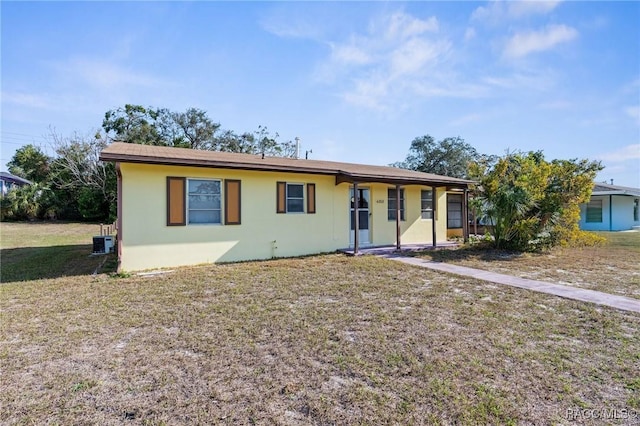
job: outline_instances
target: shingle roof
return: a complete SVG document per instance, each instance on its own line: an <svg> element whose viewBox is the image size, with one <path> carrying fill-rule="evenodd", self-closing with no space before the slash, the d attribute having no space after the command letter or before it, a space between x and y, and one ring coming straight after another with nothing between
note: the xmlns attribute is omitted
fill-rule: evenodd
<svg viewBox="0 0 640 426"><path fill-rule="evenodd" d="M635 188L609 184L605 183L594 183L592 195L619 195L640 196L640 188Z"/></svg>
<svg viewBox="0 0 640 426"><path fill-rule="evenodd" d="M326 161L272 157L263 157L259 155L199 150L180 148L114 142L100 153L100 160L104 161L188 166L286 172L291 173L304 173L328 175L336 176L337 182L378 182L396 184L444 185L452 187L467 187L472 181L392 167Z"/></svg>

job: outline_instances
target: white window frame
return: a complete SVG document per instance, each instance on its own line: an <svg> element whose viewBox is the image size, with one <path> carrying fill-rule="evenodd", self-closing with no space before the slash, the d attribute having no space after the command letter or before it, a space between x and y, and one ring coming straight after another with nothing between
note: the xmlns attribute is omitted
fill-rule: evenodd
<svg viewBox="0 0 640 426"><path fill-rule="evenodd" d="M286 182L285 189L285 206L287 214L303 214L306 212L305 193L306 187L305 183L291 182ZM302 211L291 211L289 208L289 199L294 200L302 200ZM298 186L302 187L302 197L289 197L289 186Z"/></svg>
<svg viewBox="0 0 640 426"><path fill-rule="evenodd" d="M223 223L223 190L222 179L208 178L187 178L186 187L186 225L197 226L212 226L210 225L221 226ZM191 210L190 203L190 198L189 185L191 181L203 181L218 182L219 187L220 189L219 194L210 194L213 195L218 195L220 199L220 207L212 209L194 209L192 210L211 211L219 211L219 222L194 223L190 222L190 214Z"/></svg>

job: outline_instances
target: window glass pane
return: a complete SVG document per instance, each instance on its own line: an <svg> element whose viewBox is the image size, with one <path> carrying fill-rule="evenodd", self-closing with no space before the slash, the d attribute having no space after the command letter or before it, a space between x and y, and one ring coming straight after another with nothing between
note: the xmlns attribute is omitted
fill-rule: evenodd
<svg viewBox="0 0 640 426"><path fill-rule="evenodd" d="M396 220L396 212L397 206L396 189L394 188L388 188L388 220ZM404 192L404 188L400 188L400 219L405 221L405 213L404 209L405 205Z"/></svg>
<svg viewBox="0 0 640 426"><path fill-rule="evenodd" d="M287 187L287 197L292 198L303 198L304 191L303 190L303 185L299 184L289 184Z"/></svg>
<svg viewBox="0 0 640 426"><path fill-rule="evenodd" d="M300 213L304 212L304 206L303 199L288 199L287 202L287 211L290 212L300 212Z"/></svg>
<svg viewBox="0 0 640 426"><path fill-rule="evenodd" d="M462 204L463 196L460 194L447 194L447 226L449 229L456 228L462 228Z"/></svg>
<svg viewBox="0 0 640 426"><path fill-rule="evenodd" d="M602 200L592 200L587 204L586 211L586 222L591 223L602 223Z"/></svg>
<svg viewBox="0 0 640 426"><path fill-rule="evenodd" d="M189 195L189 209L221 209L221 201L219 195Z"/></svg>
<svg viewBox="0 0 640 426"><path fill-rule="evenodd" d="M189 223L193 224L221 223L221 210L189 210Z"/></svg>
<svg viewBox="0 0 640 426"><path fill-rule="evenodd" d="M358 224L359 230L364 230L369 229L369 215L368 211L360 211L359 209L359 216L358 214L359 222ZM351 225L350 229L355 231L355 211L351 211Z"/></svg>
<svg viewBox="0 0 640 426"><path fill-rule="evenodd" d="M421 190L421 219L433 219L433 213L432 211L433 207L432 194L432 190Z"/></svg>
<svg viewBox="0 0 640 426"><path fill-rule="evenodd" d="M194 180L190 179L188 182L188 190L189 194L220 194L220 181L206 180Z"/></svg>

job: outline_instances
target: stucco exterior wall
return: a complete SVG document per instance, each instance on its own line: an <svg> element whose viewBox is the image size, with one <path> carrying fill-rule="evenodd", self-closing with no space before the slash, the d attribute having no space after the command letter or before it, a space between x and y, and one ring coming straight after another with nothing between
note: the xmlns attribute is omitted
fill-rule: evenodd
<svg viewBox="0 0 640 426"><path fill-rule="evenodd" d="M349 183L335 184L335 178L331 176L270 172L122 163L120 167L122 175L121 256L121 270L129 271L217 262L227 262L293 256L333 251L349 246ZM241 179L241 225L202 224L181 226L167 226L167 197L166 176L214 179ZM316 214L298 213L276 214L276 184L279 180L294 183L314 183L316 187ZM371 245L395 244L395 221L387 221L387 184L367 184L371 192ZM420 212L420 189L430 187L406 186L406 220L401 223L402 243L431 243L431 220L422 220ZM440 189L437 193L437 234L440 241L446 240L446 193Z"/></svg>
<svg viewBox="0 0 640 426"><path fill-rule="evenodd" d="M634 221L634 200L639 197L620 195L595 195L590 198L593 200L602 200L602 222L586 222L586 204L580 205L581 215L579 225L581 229L592 231L613 231L628 230L635 226L640 226L640 221Z"/></svg>

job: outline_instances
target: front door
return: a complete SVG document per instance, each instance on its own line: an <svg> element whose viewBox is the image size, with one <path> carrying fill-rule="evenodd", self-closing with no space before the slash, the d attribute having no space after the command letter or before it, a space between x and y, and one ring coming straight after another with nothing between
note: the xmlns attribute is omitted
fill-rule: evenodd
<svg viewBox="0 0 640 426"><path fill-rule="evenodd" d="M358 235L359 245L366 244L370 244L369 220L370 216L370 210L369 206L370 200L370 193L369 188L358 188L358 193L359 233ZM352 186L350 189L350 245L353 246L355 233L355 209L354 190Z"/></svg>

